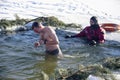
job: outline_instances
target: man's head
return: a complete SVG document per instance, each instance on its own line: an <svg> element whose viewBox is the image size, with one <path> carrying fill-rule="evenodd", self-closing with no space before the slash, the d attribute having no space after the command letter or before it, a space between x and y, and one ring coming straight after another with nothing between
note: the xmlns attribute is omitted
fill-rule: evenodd
<svg viewBox="0 0 120 80"><path fill-rule="evenodd" d="M35 31L33 32L39 33L43 28L42 24L38 22L33 22L32 27L32 29Z"/></svg>
<svg viewBox="0 0 120 80"><path fill-rule="evenodd" d="M37 22L33 22L32 27L32 29L37 28L38 28L40 24Z"/></svg>
<svg viewBox="0 0 120 80"><path fill-rule="evenodd" d="M92 16L90 19L90 25L98 25L98 21L96 16Z"/></svg>

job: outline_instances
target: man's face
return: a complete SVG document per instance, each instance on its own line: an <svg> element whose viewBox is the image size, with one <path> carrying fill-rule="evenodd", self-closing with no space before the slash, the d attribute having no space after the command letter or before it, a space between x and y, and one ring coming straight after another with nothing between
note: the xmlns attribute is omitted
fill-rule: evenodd
<svg viewBox="0 0 120 80"><path fill-rule="evenodd" d="M34 29L34 32L39 33L40 33L40 32L38 27L34 27L33 31Z"/></svg>

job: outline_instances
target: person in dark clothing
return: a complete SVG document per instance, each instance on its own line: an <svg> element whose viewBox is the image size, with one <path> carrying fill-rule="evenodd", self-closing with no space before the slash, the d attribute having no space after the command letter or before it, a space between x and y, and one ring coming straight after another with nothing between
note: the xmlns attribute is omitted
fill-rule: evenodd
<svg viewBox="0 0 120 80"><path fill-rule="evenodd" d="M105 37L104 33L105 35L105 30L101 27L99 26L98 21L96 16L92 16L90 19L90 26L85 27L80 33L73 35L68 35L64 37L67 38L73 38L77 37L84 38L86 39L89 45L93 45L100 44L105 42Z"/></svg>

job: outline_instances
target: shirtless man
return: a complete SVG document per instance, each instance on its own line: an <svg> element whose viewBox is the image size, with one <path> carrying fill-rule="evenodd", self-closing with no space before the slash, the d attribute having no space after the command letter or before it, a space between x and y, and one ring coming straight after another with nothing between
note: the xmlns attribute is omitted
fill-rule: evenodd
<svg viewBox="0 0 120 80"><path fill-rule="evenodd" d="M42 25L42 24L37 22L33 22L32 27L32 28L34 31L35 32L39 34L40 34L40 40L37 42L35 42L34 46L37 47L43 44L44 44L46 48L46 52L45 50L46 53L46 57L45 55L46 59L48 56L57 56L57 58L62 58L63 56L61 51L59 47L59 41L57 36L55 32L50 26L46 26L46 27Z"/></svg>

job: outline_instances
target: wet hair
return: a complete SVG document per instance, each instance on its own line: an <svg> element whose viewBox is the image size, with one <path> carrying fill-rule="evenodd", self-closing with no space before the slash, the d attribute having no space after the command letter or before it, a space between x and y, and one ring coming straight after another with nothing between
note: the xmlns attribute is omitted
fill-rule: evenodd
<svg viewBox="0 0 120 80"><path fill-rule="evenodd" d="M35 27L38 28L40 24L37 22L33 22L32 27L33 30Z"/></svg>
<svg viewBox="0 0 120 80"><path fill-rule="evenodd" d="M89 19L92 20L93 20L95 24L98 24L98 20L96 16L93 16Z"/></svg>

